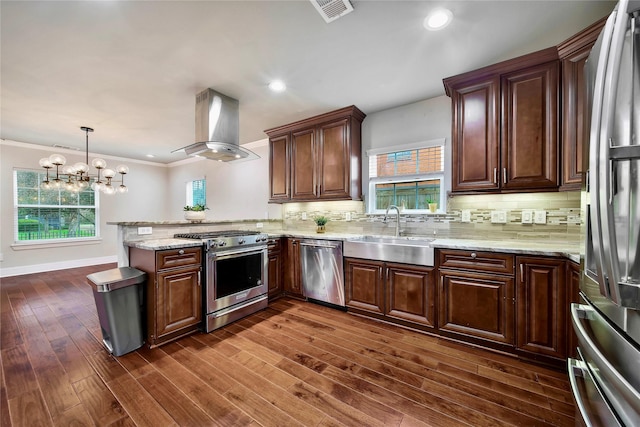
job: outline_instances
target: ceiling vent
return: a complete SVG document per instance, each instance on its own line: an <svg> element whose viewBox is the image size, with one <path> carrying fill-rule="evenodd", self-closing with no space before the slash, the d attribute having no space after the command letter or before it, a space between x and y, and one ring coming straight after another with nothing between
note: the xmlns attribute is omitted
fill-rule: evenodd
<svg viewBox="0 0 640 427"><path fill-rule="evenodd" d="M323 18L327 24L353 11L353 7L349 0L310 0L313 5Z"/></svg>

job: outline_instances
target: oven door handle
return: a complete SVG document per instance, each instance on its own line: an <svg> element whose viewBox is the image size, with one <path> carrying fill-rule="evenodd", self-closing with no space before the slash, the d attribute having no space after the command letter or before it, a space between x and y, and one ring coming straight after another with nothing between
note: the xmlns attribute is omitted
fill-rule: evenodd
<svg viewBox="0 0 640 427"><path fill-rule="evenodd" d="M268 250L268 248L265 244L260 246L256 246L248 247L244 248L240 247L229 248L228 250L216 251L209 252L209 256L214 259L223 259L237 256L242 255L258 254Z"/></svg>

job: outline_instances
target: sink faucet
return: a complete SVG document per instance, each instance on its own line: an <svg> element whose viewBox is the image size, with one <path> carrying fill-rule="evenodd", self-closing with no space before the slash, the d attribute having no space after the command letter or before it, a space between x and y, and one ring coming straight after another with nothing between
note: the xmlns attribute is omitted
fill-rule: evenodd
<svg viewBox="0 0 640 427"><path fill-rule="evenodd" d="M389 205L386 211L383 221L385 223L387 222L387 218L389 213L389 210L394 209L395 209L396 213L396 222L395 233L395 237L399 237L400 229L399 230L400 224L400 212L398 206L394 205Z"/></svg>

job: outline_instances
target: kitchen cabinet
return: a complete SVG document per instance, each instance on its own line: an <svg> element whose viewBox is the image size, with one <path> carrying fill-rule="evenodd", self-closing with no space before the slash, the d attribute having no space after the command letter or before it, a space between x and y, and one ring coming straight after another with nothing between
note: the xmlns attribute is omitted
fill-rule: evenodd
<svg viewBox="0 0 640 427"><path fill-rule="evenodd" d="M429 329L435 328L435 288L433 268L396 263L389 263L352 258L345 258L345 286L346 304L349 310L356 312L361 311L401 324Z"/></svg>
<svg viewBox="0 0 640 427"><path fill-rule="evenodd" d="M517 308L516 312L517 338L516 349L539 355L544 355L562 359L566 358L567 314L567 301L565 281L565 259L538 257L530 257L518 256L517 261L517 286L516 290Z"/></svg>
<svg viewBox="0 0 640 427"><path fill-rule="evenodd" d="M512 347L515 341L514 328L514 307L515 303L514 280L514 261L512 255L495 253L455 250L438 250L439 266L439 301L438 310L439 316L438 327L440 332L450 337L488 344L494 344Z"/></svg>
<svg viewBox="0 0 640 427"><path fill-rule="evenodd" d="M284 290L287 295L300 298L303 298L301 282L301 270L300 247L300 240L295 238L286 239L285 267L284 280Z"/></svg>
<svg viewBox="0 0 640 427"><path fill-rule="evenodd" d="M556 47L544 50L443 80L446 92L452 98L452 192L501 192L544 191L558 189L558 122L559 86L558 82L559 64Z"/></svg>
<svg viewBox="0 0 640 427"><path fill-rule="evenodd" d="M268 296L270 301L281 296L284 290L283 279L283 260L281 248L281 238L274 238L268 240Z"/></svg>
<svg viewBox="0 0 640 427"><path fill-rule="evenodd" d="M264 131L269 136L270 154L269 162L270 168L270 202L274 203L321 200L360 200L362 191L361 186L361 124L366 116L357 107L353 106Z"/></svg>
<svg viewBox="0 0 640 427"><path fill-rule="evenodd" d="M131 247L129 251L129 262L131 266L146 272L148 276L145 292L147 342L151 348L199 330L203 320L201 272L202 268L202 247L195 247L153 251Z"/></svg>
<svg viewBox="0 0 640 427"><path fill-rule="evenodd" d="M587 168L587 157L583 152L588 142L590 130L590 115L588 103L584 67L590 51L602 29L606 20L602 19L557 46L561 62L562 74L562 139L561 148L562 155L561 190L580 190L584 173Z"/></svg>

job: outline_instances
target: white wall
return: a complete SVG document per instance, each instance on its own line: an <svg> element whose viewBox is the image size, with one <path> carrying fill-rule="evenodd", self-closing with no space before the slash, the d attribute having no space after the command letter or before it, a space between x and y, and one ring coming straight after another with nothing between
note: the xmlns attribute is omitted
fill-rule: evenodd
<svg viewBox="0 0 640 427"><path fill-rule="evenodd" d="M30 144L15 143L3 140L0 144L0 252L2 256L0 276L51 270L116 261L116 226L106 224L106 222L144 220L161 220L167 217L167 203L166 192L161 190L167 186L168 168L163 165L155 165L148 162L138 162L128 159L116 159L104 156L108 165L127 164L131 172L125 176L125 184L130 188L128 193L109 196L100 193L100 232L102 240L96 243L90 244L67 246L40 247L18 250L12 246L14 239L13 169L17 168L24 169L40 169L38 162L40 158L47 157L55 152L63 154L69 164L84 160L84 154L72 151L51 149Z"/></svg>
<svg viewBox="0 0 640 427"><path fill-rule="evenodd" d="M219 162L206 159L190 159L173 165L169 168L170 192L170 205L167 220L183 220L183 208L186 202L186 186L187 182L198 179L206 178L206 196L209 209L205 212L207 220L221 221L227 220L266 219L280 219L282 215L281 205L268 204L269 194L269 160L268 140L262 140L245 146L257 154L261 158L253 160L236 162Z"/></svg>
<svg viewBox="0 0 640 427"><path fill-rule="evenodd" d="M365 118L362 129L363 173L363 192L368 200L368 178L369 174L368 159L366 155L367 150L426 141L445 137L445 179L448 183L447 190L450 190L451 174L450 168L451 162L451 99L445 95L417 102L371 114Z"/></svg>

